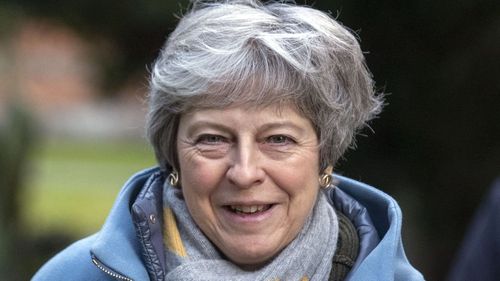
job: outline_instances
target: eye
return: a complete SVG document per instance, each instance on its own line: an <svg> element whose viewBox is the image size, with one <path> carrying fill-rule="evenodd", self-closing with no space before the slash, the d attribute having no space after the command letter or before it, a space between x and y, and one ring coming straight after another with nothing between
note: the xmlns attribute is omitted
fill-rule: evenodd
<svg viewBox="0 0 500 281"><path fill-rule="evenodd" d="M232 141L229 136L224 136L216 134L209 134L205 133L199 135L195 137L194 147L199 155L211 159L219 159L225 156L231 147Z"/></svg>
<svg viewBox="0 0 500 281"><path fill-rule="evenodd" d="M273 136L269 136L266 140L268 143L278 145L283 145L295 143L295 142L291 137L284 135L271 135Z"/></svg>
<svg viewBox="0 0 500 281"><path fill-rule="evenodd" d="M228 141L223 137L219 135L209 134L204 134L202 135L201 135L197 138L196 143L210 145L214 145L224 143Z"/></svg>

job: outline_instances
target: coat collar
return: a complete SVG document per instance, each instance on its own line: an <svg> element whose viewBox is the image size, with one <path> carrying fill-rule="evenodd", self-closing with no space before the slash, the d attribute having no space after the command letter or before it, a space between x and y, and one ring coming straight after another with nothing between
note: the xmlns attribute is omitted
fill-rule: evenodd
<svg viewBox="0 0 500 281"><path fill-rule="evenodd" d="M336 176L339 182L338 187L342 192L355 199L359 204L365 208L380 239L376 246L369 250L366 257L359 263L353 269L348 276L348 281L379 280L424 280L422 276L409 262L405 254L401 238L402 213L400 208L397 203L392 197L381 191L369 185L341 176ZM368 228L358 228L358 232L370 229ZM360 223L364 223L354 221L355 225ZM361 236L361 243L364 243Z"/></svg>
<svg viewBox="0 0 500 281"><path fill-rule="evenodd" d="M111 211L102 228L97 235L95 240L91 248L91 255L108 268L119 274L127 277L133 280L149 280L148 273L141 258L142 252L142 247L138 241L131 210L132 205L145 186L149 186L153 183L152 179L160 177L161 173L158 168L152 168L140 172L131 177L125 184L119 194Z"/></svg>

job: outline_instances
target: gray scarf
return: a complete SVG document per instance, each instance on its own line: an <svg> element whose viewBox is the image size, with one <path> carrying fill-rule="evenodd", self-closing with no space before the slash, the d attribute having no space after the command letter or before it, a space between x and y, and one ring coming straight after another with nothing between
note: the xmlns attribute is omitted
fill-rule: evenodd
<svg viewBox="0 0 500 281"><path fill-rule="evenodd" d="M294 240L266 265L254 271L246 271L224 258L218 250L200 230L190 216L180 190L165 184L164 191L164 240L166 252L166 264L167 272L165 280L170 281L214 280L251 281L259 280L272 281L278 280L301 281L323 281L328 279L337 242L338 234L338 222L334 209L328 202L323 192L319 192L318 198L312 213L306 221L302 229Z"/></svg>

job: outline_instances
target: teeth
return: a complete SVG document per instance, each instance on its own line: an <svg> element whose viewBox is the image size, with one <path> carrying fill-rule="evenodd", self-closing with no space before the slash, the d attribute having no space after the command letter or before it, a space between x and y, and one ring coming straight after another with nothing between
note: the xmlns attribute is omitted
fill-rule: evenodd
<svg viewBox="0 0 500 281"><path fill-rule="evenodd" d="M231 205L230 207L233 211L241 213L250 214L263 211L265 209L266 205L255 205L249 206L235 205Z"/></svg>

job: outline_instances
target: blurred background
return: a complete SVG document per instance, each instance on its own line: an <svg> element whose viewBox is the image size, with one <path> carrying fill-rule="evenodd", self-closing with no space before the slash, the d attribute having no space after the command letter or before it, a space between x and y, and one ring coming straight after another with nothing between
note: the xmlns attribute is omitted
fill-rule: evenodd
<svg viewBox="0 0 500 281"><path fill-rule="evenodd" d="M0 5L0 280L28 280L49 257L73 241L96 231L103 222L121 186L133 172L154 165L154 159L143 134L148 69L177 20L175 16L185 11L187 1L154 0L146 1L113 0L103 1L1 0ZM404 215L403 232L407 255L414 265L422 271L428 280L444 280L475 210L500 172L500 119L497 114L500 103L500 0L399 1L391 0L372 1L318 0L305 3L329 12L360 35L362 47L379 89L387 94L387 106L381 117L372 123L373 132L368 130L358 137L358 149L349 152L337 167L337 172L374 185L391 194L400 202Z"/></svg>

